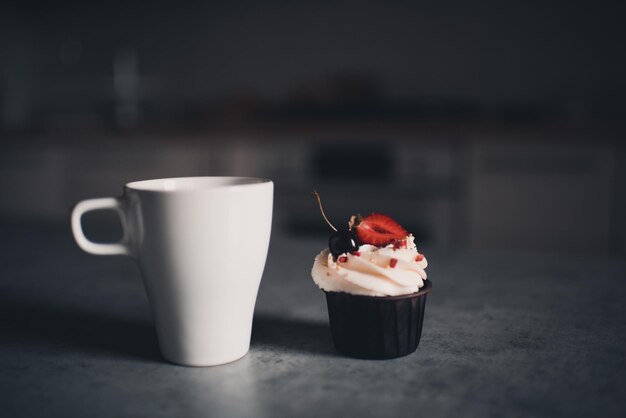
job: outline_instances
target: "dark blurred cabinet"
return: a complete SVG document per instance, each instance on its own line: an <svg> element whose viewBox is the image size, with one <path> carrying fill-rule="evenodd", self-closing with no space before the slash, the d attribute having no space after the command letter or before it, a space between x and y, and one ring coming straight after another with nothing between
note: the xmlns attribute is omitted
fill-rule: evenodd
<svg viewBox="0 0 626 418"><path fill-rule="evenodd" d="M524 249L542 251L587 254L608 254L614 251L615 235L620 233L615 224L615 154L612 146L604 143L555 143L546 138L535 138L531 141L503 141L493 138L474 142L472 147L470 170L468 174L469 222L469 244L475 248Z"/></svg>
<svg viewBox="0 0 626 418"><path fill-rule="evenodd" d="M207 175L231 175L268 177L275 181L275 227L279 232L326 235L327 228L310 193L315 189L322 194L328 215L339 226L347 222L351 214L379 211L390 214L415 234L421 244L430 247L545 251L582 254L626 255L626 224L621 213L626 205L623 150L610 141L578 141L554 140L550 135L501 133L481 134L448 133L432 135L410 130L385 136L364 132L347 135L328 130L324 132L261 134L228 134L141 136L91 138L88 142L58 144L50 140L37 147L13 145L0 152L0 217L32 219L67 219L72 204L81 199L102 196L119 195L125 182L140 179L170 176Z"/></svg>

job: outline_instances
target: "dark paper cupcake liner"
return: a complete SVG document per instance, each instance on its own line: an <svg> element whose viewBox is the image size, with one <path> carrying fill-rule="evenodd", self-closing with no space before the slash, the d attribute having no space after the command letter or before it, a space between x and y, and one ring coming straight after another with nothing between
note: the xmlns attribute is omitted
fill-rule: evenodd
<svg viewBox="0 0 626 418"><path fill-rule="evenodd" d="M424 287L415 293L407 295L388 297L359 296L340 292L325 292L327 301L331 331L335 346L339 352L352 357L367 359L389 359L405 356L415 351L421 336L427 294L431 291L432 286L430 280L425 280Z"/></svg>

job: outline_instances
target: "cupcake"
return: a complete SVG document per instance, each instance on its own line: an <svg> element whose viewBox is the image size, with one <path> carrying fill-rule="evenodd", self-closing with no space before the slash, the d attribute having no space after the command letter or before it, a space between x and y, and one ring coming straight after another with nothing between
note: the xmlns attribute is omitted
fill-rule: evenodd
<svg viewBox="0 0 626 418"><path fill-rule="evenodd" d="M347 230L339 231L329 222L323 210L319 195L315 193L323 217L334 231L329 240L329 246L321 251L315 258L312 270L312 277L317 286L325 292L333 341L338 351L351 357L371 359L390 359L404 356L416 351L421 335L426 297L432 288L425 271L428 263L424 255L418 252L413 236L386 214L374 213L366 217L352 216Z"/></svg>

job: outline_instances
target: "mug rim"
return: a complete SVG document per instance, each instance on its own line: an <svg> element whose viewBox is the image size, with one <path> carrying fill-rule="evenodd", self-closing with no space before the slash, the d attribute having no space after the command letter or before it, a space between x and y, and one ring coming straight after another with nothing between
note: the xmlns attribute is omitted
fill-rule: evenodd
<svg viewBox="0 0 626 418"><path fill-rule="evenodd" d="M245 176L182 176L180 177L171 177L147 179L129 182L124 185L125 190L153 193L166 193L189 192L204 190L224 190L245 188L274 183L270 179Z"/></svg>

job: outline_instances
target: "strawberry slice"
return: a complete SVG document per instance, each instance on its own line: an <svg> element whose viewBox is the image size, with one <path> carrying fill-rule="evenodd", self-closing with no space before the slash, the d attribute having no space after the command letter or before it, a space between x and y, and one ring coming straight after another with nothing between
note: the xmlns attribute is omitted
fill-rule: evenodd
<svg viewBox="0 0 626 418"><path fill-rule="evenodd" d="M361 220L355 227L356 233L361 242L365 244L369 244L377 246L386 246L395 240L399 240L407 236L407 231L389 216L379 213L373 213Z"/></svg>

